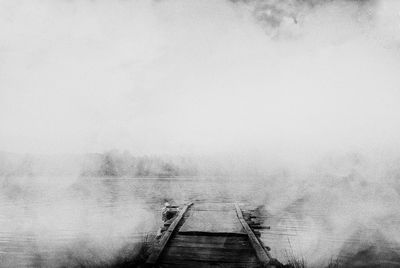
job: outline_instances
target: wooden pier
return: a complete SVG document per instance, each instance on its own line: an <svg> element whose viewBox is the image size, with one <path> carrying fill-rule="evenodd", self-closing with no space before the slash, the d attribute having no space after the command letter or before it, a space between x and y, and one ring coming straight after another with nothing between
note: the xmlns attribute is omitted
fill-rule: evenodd
<svg viewBox="0 0 400 268"><path fill-rule="evenodd" d="M195 204L191 203L184 206L176 217L171 222L168 228L153 248L146 264L150 267L250 267L276 267L271 263L272 258L267 250L246 221L238 204L230 203L203 203Z"/></svg>

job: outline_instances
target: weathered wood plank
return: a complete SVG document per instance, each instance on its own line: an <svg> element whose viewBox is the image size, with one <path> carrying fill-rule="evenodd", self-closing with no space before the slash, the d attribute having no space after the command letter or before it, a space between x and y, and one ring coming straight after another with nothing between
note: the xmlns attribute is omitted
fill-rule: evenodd
<svg viewBox="0 0 400 268"><path fill-rule="evenodd" d="M212 256L218 258L229 258L227 259L238 258L243 259L243 257L247 257L253 255L253 250L250 248L202 248L198 247L197 249L186 247L180 247L169 245L165 252L170 255L183 255L188 256L186 255L205 256Z"/></svg>
<svg viewBox="0 0 400 268"><path fill-rule="evenodd" d="M211 211L200 211L194 210L189 218L185 222L181 228L180 227L179 233L188 232L195 232L234 233L245 233L245 232L237 217L236 216L236 212L232 209L229 211L217 211L219 212Z"/></svg>
<svg viewBox="0 0 400 268"><path fill-rule="evenodd" d="M236 239L226 239L226 237L191 236L180 236L176 236L171 241L169 245L172 246L184 246L188 248L233 248L251 248L250 244L247 237L239 237Z"/></svg>
<svg viewBox="0 0 400 268"><path fill-rule="evenodd" d="M184 242L193 242L193 241L197 243L214 243L218 244L223 243L233 244L238 243L244 243L248 244L249 242L247 235L235 236L219 236L197 235L184 235L177 233L174 237L173 241Z"/></svg>
<svg viewBox="0 0 400 268"><path fill-rule="evenodd" d="M186 242L182 242L172 241L169 245L169 246L180 247L190 248L194 249L198 248L217 249L242 249L251 247L252 246L248 243L236 243L238 244L232 243L233 244L222 243L218 244L214 243L202 243Z"/></svg>
<svg viewBox="0 0 400 268"><path fill-rule="evenodd" d="M209 262L187 261L182 260L180 261L176 261L172 263L163 263L162 266L164 268L216 268L258 268L261 266L257 263L223 263Z"/></svg>
<svg viewBox="0 0 400 268"><path fill-rule="evenodd" d="M243 236L247 237L247 235L244 231L242 232L221 232L215 231L211 232L199 231L180 231L179 234L183 236L210 236L223 237L227 236L232 237L239 237Z"/></svg>
<svg viewBox="0 0 400 268"><path fill-rule="evenodd" d="M257 256L261 263L264 267L268 267L270 259L272 259L270 257L264 249L251 229L243 217L242 211L237 203L235 203L236 211L240 222L247 233L250 241L250 243L255 251Z"/></svg>
<svg viewBox="0 0 400 268"><path fill-rule="evenodd" d="M193 206L192 210L195 211L231 211L235 209L234 204L232 203L197 203Z"/></svg>
<svg viewBox="0 0 400 268"><path fill-rule="evenodd" d="M219 248L226 247L251 248L250 242L246 241L242 241L238 240L234 242L224 241L223 240L217 241L211 241L195 239L190 241L181 240L173 239L170 243L171 247L173 245L178 245L180 246L184 245L188 247L197 247L195 246L204 247L217 247Z"/></svg>
<svg viewBox="0 0 400 268"><path fill-rule="evenodd" d="M165 232L159 242L153 249L153 250L146 263L148 265L155 265L164 249L172 234L175 230L184 215L188 209L193 203L188 203L190 204L185 205L183 209L181 210L179 214Z"/></svg>
<svg viewBox="0 0 400 268"><path fill-rule="evenodd" d="M187 260L209 262L232 263L257 263L258 261L257 257L252 254L226 254L220 253L222 254L202 253L197 251L181 253L177 251L175 252L169 252L166 256L162 258L162 263L173 263L178 261Z"/></svg>

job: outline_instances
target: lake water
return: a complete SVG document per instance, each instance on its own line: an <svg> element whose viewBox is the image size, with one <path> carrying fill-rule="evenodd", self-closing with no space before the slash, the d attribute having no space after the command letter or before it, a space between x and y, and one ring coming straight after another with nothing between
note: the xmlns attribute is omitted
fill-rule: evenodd
<svg viewBox="0 0 400 268"><path fill-rule="evenodd" d="M29 178L10 179L2 180L2 191L0 207L0 267L39 267L72 266L77 264L76 260L86 260L90 263L106 263L117 255L127 245L141 240L145 234L155 232L161 223L160 210L166 200L173 203L182 204L188 201L197 202L239 202L253 208L259 207L266 225L272 226L270 230L262 230L262 240L272 248L271 254L283 262L292 256L303 258L310 266L317 267L327 264L331 258L360 264L362 260L389 264L399 266L400 217L397 200L385 195L372 196L369 189L356 195L350 194L339 200L332 190L315 188L310 192L296 186L286 186L282 183L260 180L229 180L218 178L131 179L115 179L93 178L88 179L52 178L33 179ZM348 185L343 188L339 188L335 191L352 193Z"/></svg>

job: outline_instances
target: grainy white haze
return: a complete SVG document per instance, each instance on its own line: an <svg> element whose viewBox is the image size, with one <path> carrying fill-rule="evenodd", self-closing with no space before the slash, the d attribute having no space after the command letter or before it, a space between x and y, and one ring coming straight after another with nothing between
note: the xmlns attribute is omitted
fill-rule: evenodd
<svg viewBox="0 0 400 268"><path fill-rule="evenodd" d="M395 1L373 1L362 5L357 1L336 1L301 9L298 24L288 21L276 29L279 34L271 34L254 15L252 3L217 1L84 1L1 1L1 37L0 146L3 151L36 153L74 152L92 152L110 149L122 149L137 153L209 153L258 149L262 151L274 149L289 155L299 152L341 150L353 147L398 146L397 138L400 128L399 87L399 4Z"/></svg>
<svg viewBox="0 0 400 268"><path fill-rule="evenodd" d="M399 201L400 123L400 2L395 0L377 1L277 1L273 0L235 1L191 0L133 1L1 0L0 5L0 151L37 154L77 154L108 151L114 149L130 151L134 155L152 154L183 155L224 168L242 176L255 171L285 170L284 180L265 190L266 195L256 195L257 202L266 204L273 215L298 197L307 196L309 207L325 206L328 214L323 231L344 238L351 235L355 224L382 226L380 221L400 212L394 204ZM339 253L338 247L326 253L318 243L318 235L305 233L306 239L299 238L299 244L306 248L303 253L313 264ZM400 242L400 231L390 224L381 231L396 242ZM348 181L349 185L332 183L336 180ZM43 182L30 188L43 187ZM49 190L56 185L49 182Z"/></svg>

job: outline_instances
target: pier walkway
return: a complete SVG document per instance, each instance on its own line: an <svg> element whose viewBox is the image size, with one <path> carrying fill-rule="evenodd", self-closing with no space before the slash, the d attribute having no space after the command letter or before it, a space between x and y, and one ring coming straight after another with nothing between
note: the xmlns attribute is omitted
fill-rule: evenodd
<svg viewBox="0 0 400 268"><path fill-rule="evenodd" d="M248 267L275 267L270 264L271 258L268 251L245 220L238 204L230 203L204 203L194 204L190 203L183 207L164 233L162 237L154 247L150 256L147 261L147 266L152 267Z"/></svg>

